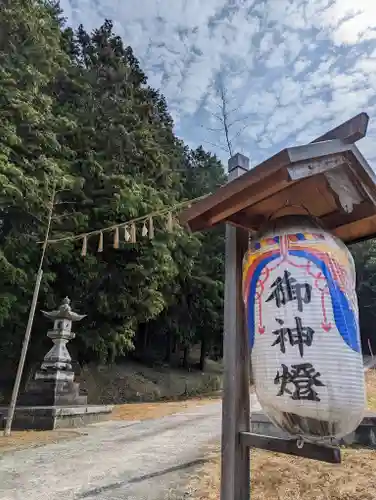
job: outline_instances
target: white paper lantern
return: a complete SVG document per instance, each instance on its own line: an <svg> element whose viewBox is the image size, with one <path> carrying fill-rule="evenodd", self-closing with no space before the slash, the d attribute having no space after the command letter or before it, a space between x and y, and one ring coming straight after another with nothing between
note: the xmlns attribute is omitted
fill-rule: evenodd
<svg viewBox="0 0 376 500"><path fill-rule="evenodd" d="M324 440L328 438L340 438L352 432L361 422L365 406L364 372L359 331L357 298L355 287L355 272L353 258L345 245L320 227L312 218L303 216L286 216L272 222L257 241L253 242L244 259L243 274L243 290L251 350L252 368L256 393L263 410L276 425L292 434L310 440Z"/></svg>

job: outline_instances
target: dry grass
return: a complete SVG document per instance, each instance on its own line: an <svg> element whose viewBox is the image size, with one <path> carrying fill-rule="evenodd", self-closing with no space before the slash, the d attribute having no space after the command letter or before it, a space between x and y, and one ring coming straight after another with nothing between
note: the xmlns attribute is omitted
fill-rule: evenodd
<svg viewBox="0 0 376 500"><path fill-rule="evenodd" d="M339 465L331 465L304 459L280 455L257 450L252 450L251 456L252 500L376 500L376 480L374 474L376 463L376 452L366 450L352 449L343 451L343 463ZM197 500L217 500L219 495L220 461L218 451L212 454L210 463L195 477L190 486L189 490L194 492L191 497Z"/></svg>
<svg viewBox="0 0 376 500"><path fill-rule="evenodd" d="M352 448L342 450L342 465L334 465L252 449L251 456L252 500L376 500L376 451ZM209 464L202 469L193 479L189 487L193 500L215 500L219 499L220 473L220 455L218 449L210 451ZM376 410L376 370L369 370L366 375L368 407Z"/></svg>
<svg viewBox="0 0 376 500"><path fill-rule="evenodd" d="M73 439L84 434L84 432L69 430L52 430L50 431L12 431L11 436L5 437L1 432L0 439L0 452L7 450L15 450L55 443L65 440Z"/></svg>
<svg viewBox="0 0 376 500"><path fill-rule="evenodd" d="M185 401L167 402L145 403L139 403L119 405L115 407L110 420L144 420L158 418L186 411L195 407L196 406L201 406L205 404L212 403L215 398L198 398Z"/></svg>
<svg viewBox="0 0 376 500"><path fill-rule="evenodd" d="M366 374L367 396L368 409L376 410L376 369L370 369Z"/></svg>

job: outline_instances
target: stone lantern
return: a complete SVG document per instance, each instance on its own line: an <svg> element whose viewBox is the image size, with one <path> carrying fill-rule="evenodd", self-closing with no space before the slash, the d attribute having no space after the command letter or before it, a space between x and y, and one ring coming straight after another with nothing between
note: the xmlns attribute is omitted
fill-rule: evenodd
<svg viewBox="0 0 376 500"><path fill-rule="evenodd" d="M54 321L54 325L53 329L48 331L47 336L53 341L54 345L46 355L40 369L36 374L36 379L51 380L57 378L60 380L66 380L73 381L74 377L71 362L71 358L66 345L69 341L75 338L75 333L71 331L72 326L72 322L78 321L82 320L85 316L73 312L70 305L70 300L67 296L63 301L58 310L48 312L42 311L44 316Z"/></svg>
<svg viewBox="0 0 376 500"><path fill-rule="evenodd" d="M54 321L53 329L48 331L47 335L52 341L54 345L45 356L39 370L35 373L34 380L30 383L25 392L20 399L20 403L24 405L66 406L87 405L87 397L80 395L79 384L74 381L74 371L72 370L71 357L68 351L66 344L76 336L72 331L72 322L76 322L82 320L85 316L73 312L70 305L70 299L66 297L58 309L50 312L42 311L44 316Z"/></svg>

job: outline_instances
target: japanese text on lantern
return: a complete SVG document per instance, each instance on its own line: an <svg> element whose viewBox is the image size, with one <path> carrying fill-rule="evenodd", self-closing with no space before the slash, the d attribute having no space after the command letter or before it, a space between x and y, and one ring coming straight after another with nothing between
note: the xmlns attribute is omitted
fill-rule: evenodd
<svg viewBox="0 0 376 500"><path fill-rule="evenodd" d="M304 362L299 364L294 364L289 367L283 363L280 370L277 373L273 383L279 384L279 391L277 396L288 395L294 400L298 400L321 401L315 387L325 386L320 379L321 373L317 372L311 363ZM271 285L271 292L265 302L274 301L277 308L285 307L290 302L295 301L297 305L298 313L303 313L304 305L311 303L312 293L312 286L308 283L300 283L293 277L289 271L285 270L282 276L278 277ZM303 359L305 347L309 348L313 343L315 331L309 325L304 325L302 317L297 314L294 318L294 325L286 325L284 320L279 318L275 318L278 327L272 332L275 337L272 347L279 346L281 352L285 355L286 349L286 344L290 344L292 347L296 346Z"/></svg>

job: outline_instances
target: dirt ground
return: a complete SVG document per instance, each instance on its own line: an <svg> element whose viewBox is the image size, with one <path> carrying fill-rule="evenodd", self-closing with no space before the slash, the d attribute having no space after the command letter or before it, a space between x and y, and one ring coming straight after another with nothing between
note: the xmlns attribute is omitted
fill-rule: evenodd
<svg viewBox="0 0 376 500"><path fill-rule="evenodd" d="M348 448L342 450L342 464L334 465L256 450L251 450L251 481L252 487L251 496L253 500L376 500L376 450ZM219 499L220 475L220 451L218 446L211 450L209 463L202 468L191 481L188 490L191 499L198 500L215 500ZM376 370L370 370L367 374L367 395L369 408L376 410Z"/></svg>

